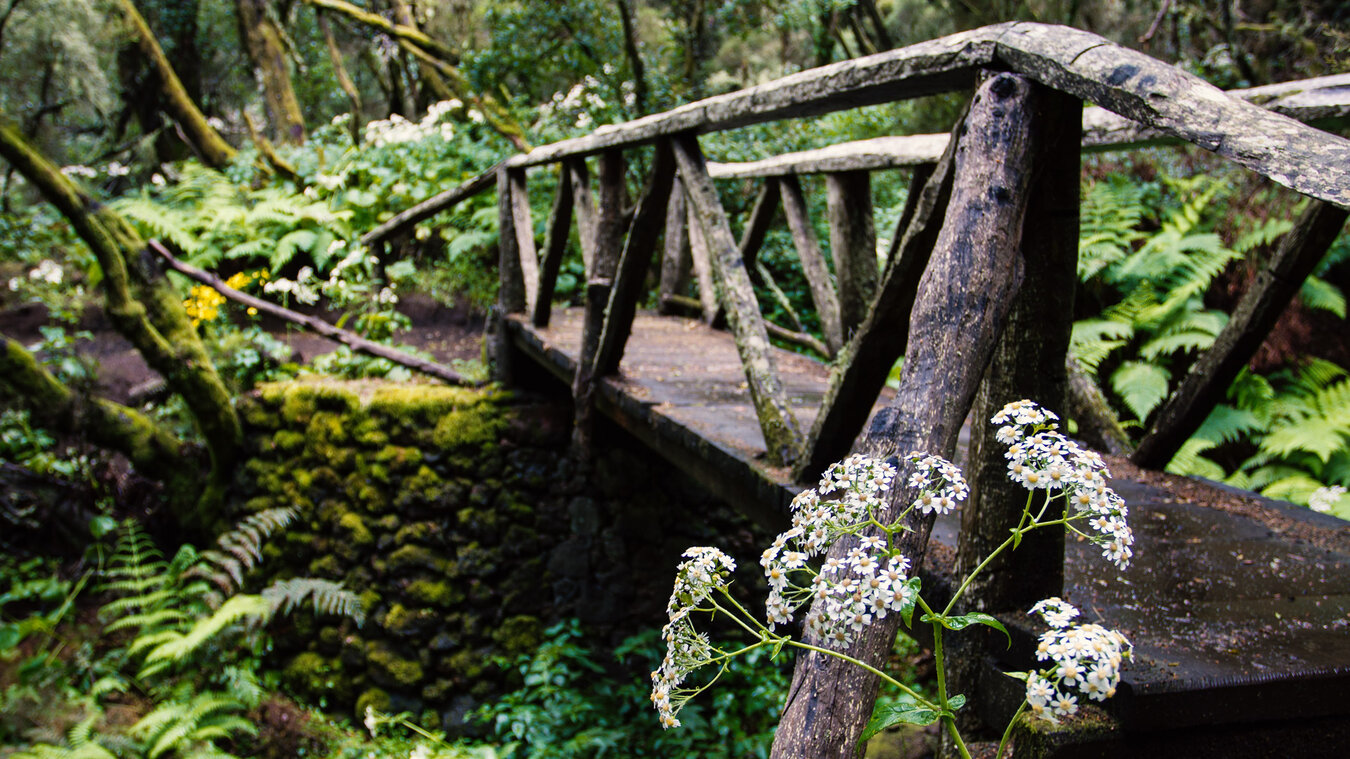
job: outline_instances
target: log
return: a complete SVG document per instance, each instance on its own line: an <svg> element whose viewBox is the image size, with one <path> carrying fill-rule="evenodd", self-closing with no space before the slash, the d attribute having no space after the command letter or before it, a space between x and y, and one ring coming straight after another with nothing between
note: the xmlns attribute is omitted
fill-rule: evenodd
<svg viewBox="0 0 1350 759"><path fill-rule="evenodd" d="M595 374L600 376L617 373L627 340L630 336L638 302L642 294L653 254L660 234L672 191L675 168L674 158L669 145L663 141L657 147L648 186L640 200L626 237L606 310L601 340L595 359Z"/></svg>
<svg viewBox="0 0 1350 759"><path fill-rule="evenodd" d="M585 275L589 278L593 269L596 245L597 223L597 213L590 181L589 170L584 159L570 159L564 162L573 188L574 206Z"/></svg>
<svg viewBox="0 0 1350 759"><path fill-rule="evenodd" d="M414 356L387 345L369 340L353 332L336 327L318 318L300 313L231 288L214 275L181 261L157 241L151 241L148 246L174 270L217 291L227 299L290 323L298 325L351 348L355 351L390 361L413 370L455 385L476 386L482 383L473 382L446 366Z"/></svg>
<svg viewBox="0 0 1350 759"><path fill-rule="evenodd" d="M810 150L786 153L762 160L732 163L709 163L709 173L716 179L738 179L865 170L906 168L932 163L944 152L948 138L948 134L927 134L923 135L889 136L847 142Z"/></svg>
<svg viewBox="0 0 1350 759"><path fill-rule="evenodd" d="M699 221L695 208L686 200L685 204L687 211L686 227L689 241L691 262L698 288L698 296L702 306L702 316L704 321L711 326L717 326L721 320L723 313L717 293L713 270L712 257L704 229ZM686 187L686 198L689 193Z"/></svg>
<svg viewBox="0 0 1350 759"><path fill-rule="evenodd" d="M829 173L825 176L831 248L837 278L841 332L844 337L850 336L862 322L877 289L878 277L876 242L869 172L865 170Z"/></svg>
<svg viewBox="0 0 1350 759"><path fill-rule="evenodd" d="M561 264L566 251L573 211L573 189L568 169L564 166L560 172L558 187L549 218L545 254L540 264L539 289L532 315L532 323L537 327L547 327L551 314L552 300Z"/></svg>
<svg viewBox="0 0 1350 759"><path fill-rule="evenodd" d="M950 457L1022 275L1018 247L1026 205L1030 138L1026 130L1025 81L999 74L977 89L957 152L951 204L929 267L923 275L910 326L911 334L899 390L891 404L877 414L857 451L880 459L917 450ZM773 759L856 757L858 737L870 716L877 691L877 679L860 668L810 651L798 658L789 697L773 744ZM876 666L885 666L900 620L893 615L866 628L846 653ZM899 548L917 565L922 563L934 517L914 511L906 524L913 529L900 537ZM883 518L888 520L915 496L909 488L897 487L890 492ZM857 540L837 542L828 555L842 558Z"/></svg>
<svg viewBox="0 0 1350 759"><path fill-rule="evenodd" d="M498 201L499 293L499 306L504 314L523 312L527 302L514 219L513 187L508 166L501 165L496 174Z"/></svg>
<svg viewBox="0 0 1350 759"><path fill-rule="evenodd" d="M768 461L776 465L790 464L799 452L801 441L800 428L788 404L773 352L752 287L712 179L708 176L702 153L695 136L685 134L675 139L673 145L676 159L696 225L709 245L715 276L721 287L722 301L746 375L750 393L764 436Z"/></svg>
<svg viewBox="0 0 1350 759"><path fill-rule="evenodd" d="M840 303L808 214L800 183L796 176L785 176L779 182L784 213L819 317L826 342L832 353L837 353L844 344L840 313Z"/></svg>
<svg viewBox="0 0 1350 759"><path fill-rule="evenodd" d="M524 287L527 313L533 313L538 300L539 278L539 266L525 170L508 170L507 174L511 183L511 206L512 226L516 239L516 246L520 261L520 268Z"/></svg>
<svg viewBox="0 0 1350 759"><path fill-rule="evenodd" d="M1286 307L1339 234L1347 216L1345 209L1314 201L1303 213L1292 230L1284 236L1274 257L1258 274L1209 350L1193 364L1180 384L1158 412L1151 430L1144 438L1130 459L1141 468L1163 469L1180 447L1199 428L1240 371L1264 341Z"/></svg>
<svg viewBox="0 0 1350 759"><path fill-rule="evenodd" d="M623 151L615 149L601 154L598 169L598 208L594 236L595 250L591 269L588 273L581 344L573 383L574 421L572 441L577 452L584 456L590 453L596 381L599 376L595 362L603 332L605 313L610 297L623 243L623 203L625 168Z"/></svg>
<svg viewBox="0 0 1350 759"><path fill-rule="evenodd" d="M498 174L504 167L499 163L486 171L449 190L444 191L398 214L367 232L360 238L360 242L368 247L372 247L407 229L413 225L430 218L443 211L448 211L460 203L486 191L493 186Z"/></svg>
<svg viewBox="0 0 1350 759"><path fill-rule="evenodd" d="M675 296L682 296L687 287L692 265L684 192L677 174L672 188L665 221L665 240L658 294L658 312L664 315L673 313L668 304L668 299Z"/></svg>
<svg viewBox="0 0 1350 759"><path fill-rule="evenodd" d="M850 449L866 421L870 406L866 401L877 397L895 364L906 351L912 309L921 277L927 266L943 223L951 191L957 140L951 140L916 200L911 222L899 238L897 252L892 253L885 276L864 322L837 357L830 376L830 384L807 440L803 455L794 471L794 479L799 482L814 480L830 464L841 459ZM965 126L959 120L956 129L959 133Z"/></svg>
<svg viewBox="0 0 1350 759"><path fill-rule="evenodd" d="M778 203L777 182L773 178L764 183L757 195L738 247L739 253L748 271L754 272L758 254L763 245L765 237L774 217Z"/></svg>

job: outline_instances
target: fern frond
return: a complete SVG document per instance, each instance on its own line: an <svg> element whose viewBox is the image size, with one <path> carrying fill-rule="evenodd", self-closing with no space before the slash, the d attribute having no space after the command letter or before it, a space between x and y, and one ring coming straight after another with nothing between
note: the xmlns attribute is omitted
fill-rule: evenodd
<svg viewBox="0 0 1350 759"><path fill-rule="evenodd" d="M275 582L262 592L262 597L267 600L273 613L288 613L308 597L312 600L316 612L322 614L332 614L349 617L359 625L364 623L364 610L357 595L336 582L315 578L295 578Z"/></svg>
<svg viewBox="0 0 1350 759"><path fill-rule="evenodd" d="M1170 377L1169 373L1163 368L1157 365L1134 361L1126 361L1112 374L1111 381L1112 388L1140 422L1167 397Z"/></svg>
<svg viewBox="0 0 1350 759"><path fill-rule="evenodd" d="M189 619L188 614L178 609L168 608L144 613L132 614L115 620L104 627L104 633L111 633L130 628L149 629L180 625Z"/></svg>
<svg viewBox="0 0 1350 759"><path fill-rule="evenodd" d="M270 617L271 608L267 601L258 595L237 595L228 599L211 616L199 619L186 634L175 634L158 645L147 654L144 662L146 666L162 662L180 662L227 629L239 623L251 620L264 621Z"/></svg>
<svg viewBox="0 0 1350 759"><path fill-rule="evenodd" d="M1341 319L1345 319L1347 306L1345 294L1336 286L1316 276L1309 276L1304 282L1299 291L1299 298L1305 307L1314 310L1326 310Z"/></svg>
<svg viewBox="0 0 1350 759"><path fill-rule="evenodd" d="M1225 477L1226 473L1222 466L1201 454L1213 447L1213 442L1196 436L1186 441L1174 456L1167 466L1165 472L1186 476L1197 476L1212 480L1220 481Z"/></svg>

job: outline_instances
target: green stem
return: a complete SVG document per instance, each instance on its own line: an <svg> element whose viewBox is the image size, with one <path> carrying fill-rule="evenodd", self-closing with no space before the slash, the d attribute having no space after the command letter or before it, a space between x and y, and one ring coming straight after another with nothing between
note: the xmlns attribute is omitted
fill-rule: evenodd
<svg viewBox="0 0 1350 759"><path fill-rule="evenodd" d="M1015 725L1020 717L1026 710L1028 704L1024 699L1023 701L1011 719L1006 727L995 755L995 759L1001 759L1005 748L1010 738Z"/></svg>
<svg viewBox="0 0 1350 759"><path fill-rule="evenodd" d="M940 621L932 621L934 644L934 656L941 718L963 759L970 759L970 754L961 737L950 709L947 693L945 674L945 659L942 640L943 627Z"/></svg>
<svg viewBox="0 0 1350 759"><path fill-rule="evenodd" d="M939 706L928 700L908 686L895 679L884 672L854 657L835 651L786 638L786 645L792 646L834 657L853 664L877 676L896 688L909 695L922 705L935 710L940 710Z"/></svg>
<svg viewBox="0 0 1350 759"><path fill-rule="evenodd" d="M946 616L951 613L960 598L968 588L976 576L986 567L1004 550L1013 544L1020 535L1031 530L1034 526L1018 530L995 549L975 568L966 576L961 585L953 595L949 603L945 608L941 616Z"/></svg>

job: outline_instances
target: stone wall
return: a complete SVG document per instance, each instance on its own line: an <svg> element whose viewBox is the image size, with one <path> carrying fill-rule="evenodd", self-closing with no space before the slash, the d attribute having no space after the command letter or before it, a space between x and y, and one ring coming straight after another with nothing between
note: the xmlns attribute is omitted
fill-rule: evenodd
<svg viewBox="0 0 1350 759"><path fill-rule="evenodd" d="M302 518L268 544L266 573L276 577L309 575L337 580L360 592L368 618L364 625L298 613L280 622L275 635L284 684L295 693L333 708L361 713L366 705L423 715L434 709L446 729L458 733L469 710L509 687L509 671L494 662L532 652L550 623L573 616L610 642L660 623L678 555L689 545L716 543L756 556L750 524L631 442L620 440L601 448L590 463L577 462L567 451L569 407L505 392L422 385L324 381L266 385L242 402L252 454L237 479L238 508L242 513L286 505L299 507Z"/></svg>

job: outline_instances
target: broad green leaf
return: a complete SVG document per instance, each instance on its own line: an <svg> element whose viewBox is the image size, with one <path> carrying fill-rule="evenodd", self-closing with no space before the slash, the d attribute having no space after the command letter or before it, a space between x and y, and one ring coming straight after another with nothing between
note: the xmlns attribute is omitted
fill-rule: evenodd
<svg viewBox="0 0 1350 759"><path fill-rule="evenodd" d="M907 628L912 627L912 619L917 600L920 592L921 581L919 577L912 577L904 583L913 591L900 611L902 618Z"/></svg>
<svg viewBox="0 0 1350 759"><path fill-rule="evenodd" d="M1167 397L1170 374L1164 369L1156 365L1134 361L1126 361L1112 374L1111 381L1112 389L1119 395L1130 410L1141 421Z"/></svg>
<svg viewBox="0 0 1350 759"><path fill-rule="evenodd" d="M955 631L963 630L973 624L982 624L998 630L1004 634L1010 647L1011 643L1010 636L1004 625L996 618L986 613L978 612L973 612L963 615L946 617L941 615L924 614L920 621L929 622L936 621L946 628Z"/></svg>
<svg viewBox="0 0 1350 759"><path fill-rule="evenodd" d="M868 723L860 737L860 743L866 742L883 730L898 724L910 724L920 726L930 725L938 720L941 712L911 702L890 705L883 707L876 712Z"/></svg>

